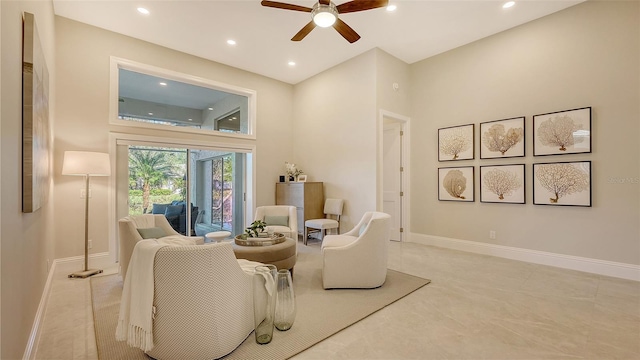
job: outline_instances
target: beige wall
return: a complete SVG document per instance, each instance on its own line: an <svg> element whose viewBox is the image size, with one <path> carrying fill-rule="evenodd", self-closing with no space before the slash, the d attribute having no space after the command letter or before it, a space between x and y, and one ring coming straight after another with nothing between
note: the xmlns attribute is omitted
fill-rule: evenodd
<svg viewBox="0 0 640 360"><path fill-rule="evenodd" d="M376 96L378 109L385 110L400 115L408 116L411 109L410 102L411 98L410 94L411 86L410 69L409 65L380 49L376 49L376 86L377 92ZM393 84L398 84L397 90L394 90Z"/></svg>
<svg viewBox="0 0 640 360"><path fill-rule="evenodd" d="M60 175L62 158L65 150L81 150L108 151L109 132L125 132L176 139L189 139L217 144L256 144L257 194L256 205L272 204L275 200L275 183L282 172L284 162L291 158L292 149L291 108L293 86L241 70L206 60L60 17L56 17L56 43L58 67L57 102L57 122L55 132L55 170L56 214L69 214L56 220L55 234L56 244L56 258L81 255L83 250L82 204L78 191L83 185L79 178ZM117 57L211 80L257 91L257 140L233 139L208 135L195 135L168 131L146 130L109 125L109 72L110 56ZM104 178L93 178L92 187L90 236L94 244L91 253L108 252L107 193L108 180Z"/></svg>
<svg viewBox="0 0 640 360"><path fill-rule="evenodd" d="M319 181L324 182L325 197L345 199L344 212L340 223L343 231L349 230L357 223L364 212L375 209L376 167L376 51L372 50L336 66L295 86L293 106L294 119L293 123L294 157L288 160L296 163L308 176L308 181Z"/></svg>
<svg viewBox="0 0 640 360"><path fill-rule="evenodd" d="M640 121L639 2L588 2L519 27L408 66L380 50L372 50L294 86L55 16L48 1L2 1L0 9L2 37L0 154L1 212L1 359L21 358L46 278L46 259L82 255L82 204L78 195L82 183L78 178L59 175L64 150L108 151L108 132L132 130L108 125L109 56L116 56L257 91L257 205L274 203L274 186L286 160L298 163L312 181L325 181L325 196L346 198L343 232L355 224L363 213L376 207L376 127L379 108L412 117L411 157L411 232L635 264L639 264L640 189L637 183L618 183L609 179L640 179ZM437 202L436 168L445 165L437 162L437 129L446 126L487 121L522 115L527 117L527 158L459 162L468 165L527 163L527 205ZM51 117L55 119L53 169L55 187L47 207L33 214L21 214L21 141L21 11L35 12L51 76ZM593 208L535 206L531 204L531 163L554 160L565 161L585 159L593 161ZM532 158L531 115L583 106L593 106L593 154ZM108 179L97 178L93 183L91 236L94 240L93 252L108 251L106 213ZM185 134L133 130L145 135L194 138ZM240 142L197 135L197 141ZM488 240L488 230L497 230L497 240ZM400 85L398 92L391 89L393 81Z"/></svg>
<svg viewBox="0 0 640 360"><path fill-rule="evenodd" d="M56 75L54 45L54 20L52 4L47 1L1 1L0 5L1 13L1 51L2 55L1 68L1 89L2 99L0 132L2 136L0 147L1 160L0 179L1 215L0 233L1 245L1 289L2 299L1 306L0 345L1 349L0 358L5 359L22 358L47 277L47 260L53 260L53 251L52 214L54 193L50 191L49 201L35 213L21 213L22 184L21 179L22 165L22 12L26 11L34 14L50 77L50 125L54 127L55 111L55 94L54 90Z"/></svg>
<svg viewBox="0 0 640 360"><path fill-rule="evenodd" d="M605 2L587 2L510 30L411 65L412 102L412 232L417 233L640 265L639 239L640 199L639 123L640 75L639 2L609 1ZM476 160L441 163L437 162L437 128L496 120L526 115L526 158L479 160L476 127ZM532 157L532 115L587 106L593 108L593 154L536 157ZM574 160L592 160L593 208L532 205L532 163ZM479 202L478 165L526 163L526 205L488 204ZM476 203L441 202L437 200L437 167L471 165L476 167ZM497 231L497 240L489 240L489 230ZM620 184L614 179L632 179Z"/></svg>

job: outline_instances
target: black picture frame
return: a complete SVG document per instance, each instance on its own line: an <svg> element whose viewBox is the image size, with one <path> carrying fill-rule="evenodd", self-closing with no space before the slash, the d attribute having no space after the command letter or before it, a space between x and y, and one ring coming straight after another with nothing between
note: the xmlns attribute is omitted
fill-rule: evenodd
<svg viewBox="0 0 640 360"><path fill-rule="evenodd" d="M525 164L505 164L503 165L496 165L480 166L479 176L480 190L480 203L526 204L526 173Z"/></svg>
<svg viewBox="0 0 640 360"><path fill-rule="evenodd" d="M582 108L572 109L536 115L533 116L533 156L559 155L582 153L592 153L592 111L591 107L584 107Z"/></svg>
<svg viewBox="0 0 640 360"><path fill-rule="evenodd" d="M447 161L471 160L475 158L475 149L474 136L475 124L469 124L463 125L442 128L438 129L438 161L442 162Z"/></svg>
<svg viewBox="0 0 640 360"><path fill-rule="evenodd" d="M533 183L533 204L538 205L563 206L573 206L592 207L592 170L591 161L571 161L569 162L535 163L532 165Z"/></svg>
<svg viewBox="0 0 640 360"><path fill-rule="evenodd" d="M517 117L480 123L479 135L480 153L480 159L524 157L526 150L526 139L525 116Z"/></svg>
<svg viewBox="0 0 640 360"><path fill-rule="evenodd" d="M445 201L474 202L475 200L475 170L474 166L463 166L461 167L446 167L438 168L438 200Z"/></svg>

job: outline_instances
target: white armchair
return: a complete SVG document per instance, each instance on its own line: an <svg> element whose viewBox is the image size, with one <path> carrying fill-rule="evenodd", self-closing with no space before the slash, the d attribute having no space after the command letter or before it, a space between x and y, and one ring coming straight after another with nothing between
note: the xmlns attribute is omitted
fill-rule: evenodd
<svg viewBox="0 0 640 360"><path fill-rule="evenodd" d="M254 329L253 296L265 296L266 291L254 295L252 288L252 276L244 271L239 264L240 260L236 260L230 243L214 243L214 244L178 246L166 246L156 252L154 266L154 290L153 305L156 310L153 322L153 337L154 347L146 353L154 359L216 359L228 354L241 344Z"/></svg>
<svg viewBox="0 0 640 360"><path fill-rule="evenodd" d="M187 237L176 232L171 226L163 214L146 214L142 215L133 215L120 219L118 224L120 273L124 279L132 253L138 241L149 238L159 238L167 236L174 236L195 239L197 243L204 243L204 237Z"/></svg>
<svg viewBox="0 0 640 360"><path fill-rule="evenodd" d="M271 206L261 206L256 208L255 220L261 220L267 223L267 228L272 228L274 232L282 233L286 236L292 238L297 243L298 233L297 210L295 206L279 205L273 205Z"/></svg>
<svg viewBox="0 0 640 360"><path fill-rule="evenodd" d="M390 215L380 212L367 212L356 226L349 232L339 235L329 235L325 236L321 249L323 260L322 271L323 285L324 289L337 288L373 288L381 286L386 280L390 222Z"/></svg>

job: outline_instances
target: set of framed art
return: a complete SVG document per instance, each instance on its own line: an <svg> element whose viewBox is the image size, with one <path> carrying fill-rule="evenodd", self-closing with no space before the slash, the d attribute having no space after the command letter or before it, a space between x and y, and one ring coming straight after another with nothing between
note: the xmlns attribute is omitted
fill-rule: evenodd
<svg viewBox="0 0 640 360"><path fill-rule="evenodd" d="M574 206L591 206L591 161L569 161L565 162L532 163L533 193L533 204L539 205ZM571 154L591 153L591 107L533 115L533 157ZM526 137L525 116L485 122L480 123L478 138L481 160L512 158L524 158L526 154ZM525 189L525 163L519 164L496 164L479 166L480 202L493 203L526 204ZM438 162L475 160L475 124L462 125L438 129ZM445 201L475 202L475 166L470 166L438 167L438 200Z"/></svg>

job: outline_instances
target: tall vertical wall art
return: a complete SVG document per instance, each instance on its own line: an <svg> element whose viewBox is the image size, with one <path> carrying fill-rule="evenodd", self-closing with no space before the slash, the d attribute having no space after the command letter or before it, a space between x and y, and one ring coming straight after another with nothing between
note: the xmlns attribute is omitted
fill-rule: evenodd
<svg viewBox="0 0 640 360"><path fill-rule="evenodd" d="M34 212L47 202L49 193L50 172L49 147L50 136L49 121L49 85L48 72L35 21L34 15L26 12L23 15L23 111L23 173L22 183L23 195L22 211L26 213Z"/></svg>

